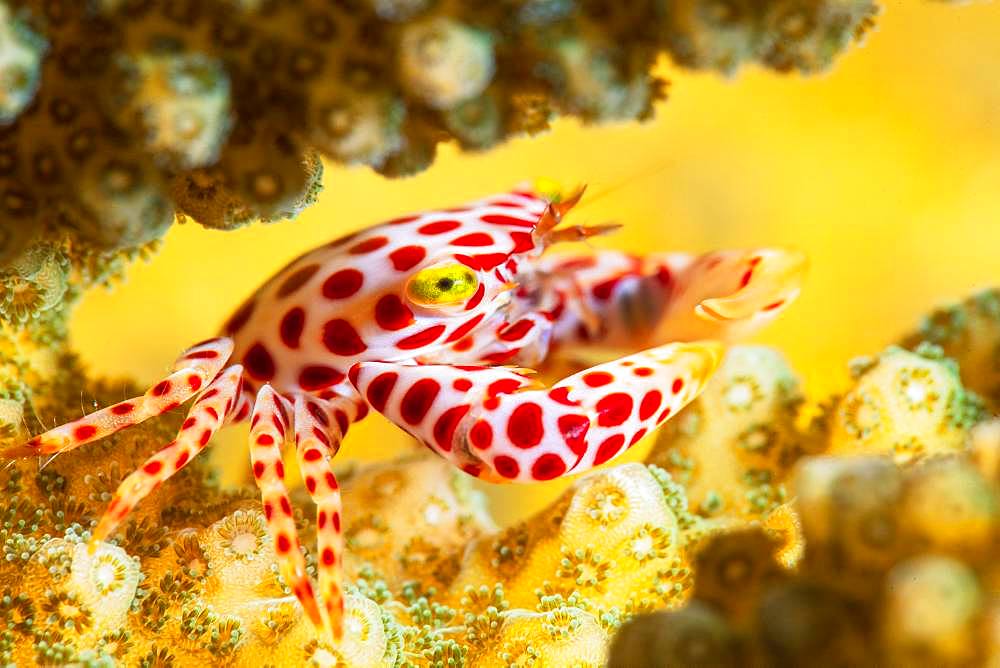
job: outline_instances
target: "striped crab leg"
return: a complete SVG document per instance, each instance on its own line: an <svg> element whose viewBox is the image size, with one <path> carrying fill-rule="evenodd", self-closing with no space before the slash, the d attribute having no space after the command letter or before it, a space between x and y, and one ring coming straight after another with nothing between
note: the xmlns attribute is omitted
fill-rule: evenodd
<svg viewBox="0 0 1000 668"><path fill-rule="evenodd" d="M312 584L306 569L306 562L301 550L288 491L284 481L285 474L282 458L282 448L291 430L292 404L269 385L264 385L257 394L251 419L250 440L250 455L254 478L261 494L265 516L274 545L281 576L299 601L313 625L318 629L324 628L323 616Z"/></svg>
<svg viewBox="0 0 1000 668"><path fill-rule="evenodd" d="M350 424L364 414L358 400L337 397L327 400L297 394L294 406L294 427L297 457L305 486L316 506L317 520L318 589L324 628L336 642L343 637L343 616L344 604L342 574L342 562L344 550L344 540L342 532L342 505L339 484L331 467L331 463Z"/></svg>
<svg viewBox="0 0 1000 668"><path fill-rule="evenodd" d="M206 389L193 404L175 439L153 455L138 469L126 477L118 486L105 513L94 530L90 544L91 551L96 547L97 543L108 538L115 529L139 502L192 460L204 449L213 435L223 426L233 420L239 409L243 369L241 365L234 365L224 370Z"/></svg>
<svg viewBox="0 0 1000 668"><path fill-rule="evenodd" d="M43 433L22 444L11 446L0 450L0 457L4 459L60 453L68 451L169 411L183 403L199 392L215 378L232 354L234 341L224 337L207 340L186 350L174 363L172 373L159 381L143 395L120 402Z"/></svg>
<svg viewBox="0 0 1000 668"><path fill-rule="evenodd" d="M589 368L546 388L526 376L505 368L434 365L408 365L380 362L362 362L351 369L351 380L373 408L471 475L496 482L526 482L552 479L568 473L581 472L615 458L698 395L720 360L723 347L714 341L664 345Z"/></svg>

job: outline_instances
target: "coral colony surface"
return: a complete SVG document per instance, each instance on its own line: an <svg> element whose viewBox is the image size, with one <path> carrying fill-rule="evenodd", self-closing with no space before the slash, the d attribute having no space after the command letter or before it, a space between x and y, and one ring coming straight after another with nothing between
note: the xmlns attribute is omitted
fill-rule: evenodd
<svg viewBox="0 0 1000 668"><path fill-rule="evenodd" d="M733 346L703 393L664 428L645 462L602 468L579 479L548 509L501 530L466 475L431 455L407 455L395 461L344 469L347 601L344 642L336 646L317 636L276 567L275 553L255 492L221 490L198 462L179 473L136 509L133 520L91 555L85 547L90 531L120 479L173 434L180 417L171 413L59 457L40 470L36 461L19 461L3 471L0 651L6 663L58 665L594 666L853 664L960 666L996 662L998 616L996 542L1000 516L1000 424L987 418L998 410L997 373L1000 344L1000 291L989 291L933 313L898 345L851 363L855 381L847 391L815 406L803 400L796 375L777 350L755 346ZM122 388L86 379L68 353L54 359L43 345L10 343L7 374L31 380L37 413L55 421L76 417L81 385L103 405L116 400ZM294 522L305 537L316 531L313 518L297 513Z"/></svg>
<svg viewBox="0 0 1000 668"><path fill-rule="evenodd" d="M174 411L47 461L19 460L0 469L0 662L6 665L143 666L200 665L436 666L927 665L1000 665L997 539L1000 522L1000 394L1000 292L994 289L934 312L893 346L851 362L852 386L819 404L805 400L799 377L775 348L734 345L700 396L663 426L646 461L605 467L578 478L558 500L528 519L500 528L468 476L429 453L338 470L344 497L345 624L339 644L316 633L282 574L258 494L250 487L223 488L199 458L142 502L111 539L88 551L88 539L122 479L177 433L182 416ZM556 115L592 121L645 119L666 88L651 68L664 53L680 66L732 73L751 61L781 71L818 72L871 25L877 6L866 0L648 0L626 3L591 0L293 0L0 0L0 444L22 442L29 423L60 424L80 417L80 391L104 407L141 388L88 376L66 344L66 312L86 287L114 280L128 261L148 253L177 218L216 228L289 218L313 202L321 184L322 161L368 165L391 178L428 167L440 141L482 151L513 135L543 131ZM308 547L317 531L302 489L293 492L294 526ZM305 568L315 579L318 555L303 547Z"/></svg>

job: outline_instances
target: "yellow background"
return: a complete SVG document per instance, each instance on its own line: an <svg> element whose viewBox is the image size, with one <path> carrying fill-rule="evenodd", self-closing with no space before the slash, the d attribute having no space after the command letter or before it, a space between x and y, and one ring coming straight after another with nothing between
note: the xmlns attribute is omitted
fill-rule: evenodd
<svg viewBox="0 0 1000 668"><path fill-rule="evenodd" d="M88 295L73 317L73 343L96 373L153 381L186 345L214 333L229 311L270 274L300 252L345 232L414 210L451 205L509 187L526 178L549 176L567 184L589 183L593 192L624 184L573 214L579 221L622 221L626 228L598 244L637 251L654 248L699 251L721 247L788 245L807 250L813 265L802 299L757 339L782 348L815 396L842 385L846 361L854 355L875 352L910 327L933 305L1000 281L1000 5L984 4L961 6L911 0L889 5L863 47L850 49L826 75L804 79L751 68L732 80L663 68L674 84L652 123L582 128L575 122L558 122L546 136L514 141L483 155L462 154L446 146L431 169L411 179L388 181L365 169L328 168L321 200L294 221L221 234L194 225L174 226L152 263L133 265L124 284ZM405 439L378 415L352 430L342 457L368 459L385 457ZM492 491L507 519L557 493L563 481ZM218 440L216 458L227 460L231 476L246 469L238 427Z"/></svg>

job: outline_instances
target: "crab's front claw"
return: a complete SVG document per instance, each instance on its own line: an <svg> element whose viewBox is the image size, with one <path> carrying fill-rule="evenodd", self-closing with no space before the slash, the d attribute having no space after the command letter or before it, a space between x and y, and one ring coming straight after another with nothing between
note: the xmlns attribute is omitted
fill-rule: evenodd
<svg viewBox="0 0 1000 668"><path fill-rule="evenodd" d="M760 249L747 251L724 251L703 255L676 273L676 286L666 317L660 328L660 335L669 339L687 340L704 337L728 340L744 336L764 325L775 317L798 297L807 271L808 261L804 253L783 249Z"/></svg>
<svg viewBox="0 0 1000 668"><path fill-rule="evenodd" d="M506 368L364 362L351 369L351 381L370 405L432 449L470 474L496 482L530 482L580 472L615 458L698 395L722 357L722 345L709 341L660 346L582 371L546 388L531 378Z"/></svg>

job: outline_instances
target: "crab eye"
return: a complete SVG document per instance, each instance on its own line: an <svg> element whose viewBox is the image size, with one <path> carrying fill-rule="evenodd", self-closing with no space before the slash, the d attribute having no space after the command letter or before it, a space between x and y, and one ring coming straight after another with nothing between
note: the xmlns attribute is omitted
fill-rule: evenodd
<svg viewBox="0 0 1000 668"><path fill-rule="evenodd" d="M409 298L416 303L429 306L454 304L462 302L471 297L476 291L479 285L479 281L475 273L466 266L459 264L449 264L440 266L427 268L420 271L409 280L406 290Z"/></svg>

